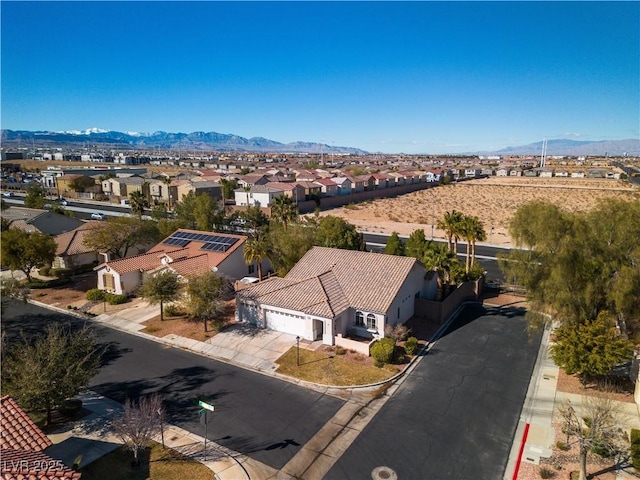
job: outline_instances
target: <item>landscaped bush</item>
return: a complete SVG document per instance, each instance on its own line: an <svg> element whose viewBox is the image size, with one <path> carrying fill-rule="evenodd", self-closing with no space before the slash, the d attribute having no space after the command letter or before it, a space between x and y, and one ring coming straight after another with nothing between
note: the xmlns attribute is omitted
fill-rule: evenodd
<svg viewBox="0 0 640 480"><path fill-rule="evenodd" d="M39 280L26 283L29 288L35 289L50 288L67 285L71 282L71 278L57 278L52 280L46 281L41 281Z"/></svg>
<svg viewBox="0 0 640 480"><path fill-rule="evenodd" d="M51 266L47 265L45 265L38 270L39 274L43 276L48 276L50 272L51 268Z"/></svg>
<svg viewBox="0 0 640 480"><path fill-rule="evenodd" d="M72 269L66 268L52 268L49 273L53 276L60 278L70 278L73 272Z"/></svg>
<svg viewBox="0 0 640 480"><path fill-rule="evenodd" d="M181 313L177 305L171 304L164 307L164 315L169 317L174 316L180 315L180 313Z"/></svg>
<svg viewBox="0 0 640 480"><path fill-rule="evenodd" d="M105 293L103 290L96 288L87 291L86 298L90 301L104 301L106 297L105 298Z"/></svg>
<svg viewBox="0 0 640 480"><path fill-rule="evenodd" d="M560 440L556 442L556 446L559 450L563 451L567 451L569 450L569 446L563 441L560 441Z"/></svg>
<svg viewBox="0 0 640 480"><path fill-rule="evenodd" d="M410 337L406 340L405 344L404 349L405 347L405 352L409 355L413 355L417 352L418 348L418 339L415 337Z"/></svg>
<svg viewBox="0 0 640 480"><path fill-rule="evenodd" d="M632 429L630 436L631 446L630 451L631 455L631 459L633 467L640 470L640 430L636 429Z"/></svg>
<svg viewBox="0 0 640 480"><path fill-rule="evenodd" d="M546 466L541 466L539 470L540 477L543 479L549 479L554 477L556 472L552 469Z"/></svg>
<svg viewBox="0 0 640 480"><path fill-rule="evenodd" d="M335 354L338 355L344 355L348 352L343 347L339 346L338 345L335 349Z"/></svg>
<svg viewBox="0 0 640 480"><path fill-rule="evenodd" d="M122 295L110 293L105 293L105 301L111 305L116 305L124 303L129 299L126 295Z"/></svg>
<svg viewBox="0 0 640 480"><path fill-rule="evenodd" d="M374 359L376 366L381 367L385 364L393 362L396 344L394 339L388 338L382 338L373 344L371 348L371 354Z"/></svg>

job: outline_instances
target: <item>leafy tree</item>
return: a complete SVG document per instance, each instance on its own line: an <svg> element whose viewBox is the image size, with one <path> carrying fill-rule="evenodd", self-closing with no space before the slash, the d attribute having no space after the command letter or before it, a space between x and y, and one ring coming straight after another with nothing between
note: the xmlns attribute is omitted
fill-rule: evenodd
<svg viewBox="0 0 640 480"><path fill-rule="evenodd" d="M405 248L403 243L400 239L397 232L393 232L389 238L385 247L385 253L392 255L401 256L405 255Z"/></svg>
<svg viewBox="0 0 640 480"><path fill-rule="evenodd" d="M286 230L288 224L296 220L298 216L298 209L297 205L291 197L283 195L273 200L271 207L271 217L273 221L283 225Z"/></svg>
<svg viewBox="0 0 640 480"><path fill-rule="evenodd" d="M73 191L78 192L85 192L88 188L92 187L96 184L94 179L88 176L84 175L79 175L71 180L68 185Z"/></svg>
<svg viewBox="0 0 640 480"><path fill-rule="evenodd" d="M23 302L27 302L29 291L29 287L13 277L2 277L0 280L0 289L1 307L4 309L8 300L13 299L19 300Z"/></svg>
<svg viewBox="0 0 640 480"><path fill-rule="evenodd" d="M223 209L227 199L234 199L234 192L238 187L237 180L233 179L226 179L224 178L219 181L219 183L221 186L221 191L223 202Z"/></svg>
<svg viewBox="0 0 640 480"><path fill-rule="evenodd" d="M525 287L532 311L550 312L557 321L577 325L596 320L602 311L608 311L617 318L622 335L639 330L638 313L634 308L636 294L628 299L626 287L632 288L640 275L638 259L640 240L640 200L628 201L607 199L599 202L593 210L587 213L568 213L549 203L533 202L518 209L510 226L510 231L518 246L523 246L527 249L513 249L508 257L501 259L500 264L507 278L514 280ZM528 313L532 327L537 324L535 317Z"/></svg>
<svg viewBox="0 0 640 480"><path fill-rule="evenodd" d="M564 323L555 330L555 343L551 347L551 355L557 365L561 367L569 374L578 373L584 384L590 376L603 376L609 373L614 366L630 358L633 348L633 343L626 339L622 338L616 329L615 321L608 312L603 311L593 320L588 320L583 323Z"/></svg>
<svg viewBox="0 0 640 480"><path fill-rule="evenodd" d="M268 234L269 250L269 259L276 273L280 276L285 276L314 244L317 226L312 222L300 222L289 225L286 231L283 226L274 226L270 229Z"/></svg>
<svg viewBox="0 0 640 480"><path fill-rule="evenodd" d="M175 210L177 218L184 228L195 229L205 231L211 231L216 220L216 216L219 208L216 201L210 195L206 194L196 195L194 191L190 191L187 195L183 195L182 201L176 205Z"/></svg>
<svg viewBox="0 0 640 480"><path fill-rule="evenodd" d="M244 226L253 236L261 236L265 234L269 226L269 219L259 207L255 206L250 206L239 213L238 218L244 221Z"/></svg>
<svg viewBox="0 0 640 480"><path fill-rule="evenodd" d="M132 451L134 458L133 466L140 465L139 452L144 449L152 438L161 429L161 418L164 412L161 400L157 393L150 396L141 398L135 403L129 398L125 403L123 413L113 423L114 429L117 435L123 442L126 448Z"/></svg>
<svg viewBox="0 0 640 480"><path fill-rule="evenodd" d="M314 245L326 247L365 251L365 243L362 234L356 231L356 227L340 217L332 216L326 216L321 218L318 224L315 241Z"/></svg>
<svg viewBox="0 0 640 480"><path fill-rule="evenodd" d="M27 281L31 281L30 273L33 268L40 267L51 264L55 258L56 246L54 239L50 236L36 231L31 233L20 229L9 229L1 232L0 237L1 241L2 263L12 270L20 270L26 275Z"/></svg>
<svg viewBox="0 0 640 480"><path fill-rule="evenodd" d="M252 265L253 263L257 263L258 275L259 280L262 280L263 276L262 271L262 261L268 257L268 247L265 239L258 237L246 242L245 243L243 251L244 260L247 265Z"/></svg>
<svg viewBox="0 0 640 480"><path fill-rule="evenodd" d="M132 192L129 196L132 213L136 214L139 218L144 214L144 210L149 207L149 202L144 194L141 190L137 190Z"/></svg>
<svg viewBox="0 0 640 480"><path fill-rule="evenodd" d="M423 258L428 245L423 229L417 229L411 233L405 245L405 251L406 255L416 258L421 261Z"/></svg>
<svg viewBox="0 0 640 480"><path fill-rule="evenodd" d="M116 258L125 258L129 249L135 245L149 243L154 243L160 240L158 227L154 221L140 219L133 217L110 217L104 222L100 222L100 224L85 235L83 244L102 253L108 253Z"/></svg>
<svg viewBox="0 0 640 480"><path fill-rule="evenodd" d="M46 193L42 185L38 183L34 183L27 189L27 194L24 199L24 203L25 207L31 208L35 208L42 209L47 202L46 197Z"/></svg>
<svg viewBox="0 0 640 480"><path fill-rule="evenodd" d="M5 211L3 210L7 210L10 207L4 199L0 199L0 210Z"/></svg>
<svg viewBox="0 0 640 480"><path fill-rule="evenodd" d="M167 206L164 204L159 204L155 206L154 206L151 212L151 217L155 220L167 219L168 217L168 213Z"/></svg>
<svg viewBox="0 0 640 480"><path fill-rule="evenodd" d="M216 329L221 328L224 324L224 318L220 315L224 310L223 300L227 297L231 290L231 286L227 280L213 271L209 271L201 275L190 278L186 288L187 296L186 305L193 319L198 321L202 321L204 325L204 331L207 332L207 322L211 321Z"/></svg>
<svg viewBox="0 0 640 480"><path fill-rule="evenodd" d="M581 415L578 413L569 400L559 409L563 431L567 433L568 443L573 437L579 448L579 459L580 467L579 480L587 480L587 465L588 453L594 449L611 453L620 453L626 451L628 447L626 434L620 426L621 420L621 411L611 399L600 397L582 397Z"/></svg>
<svg viewBox="0 0 640 480"><path fill-rule="evenodd" d="M46 411L48 425L51 421L51 411L65 400L77 394L96 373L100 364L100 354L96 347L96 336L87 326L75 332L56 323L51 323L45 328L45 332L29 343L24 337L22 343L9 346L6 355L3 354L2 381L4 392L11 395L27 409Z"/></svg>
<svg viewBox="0 0 640 480"><path fill-rule="evenodd" d="M460 237L459 228L463 217L462 213L455 210L451 211L452 212L447 211L442 219L439 219L436 224L437 228L443 230L447 238L449 249L457 253L457 243Z"/></svg>
<svg viewBox="0 0 640 480"><path fill-rule="evenodd" d="M151 274L147 275L138 292L138 294L152 305L160 304L160 320L163 321L164 317L163 304L173 302L179 299L182 286L177 274L170 270L165 270L157 274Z"/></svg>
<svg viewBox="0 0 640 480"><path fill-rule="evenodd" d="M157 223L157 227L159 234L159 238L163 239L169 236L177 230L181 228L186 228L179 219L159 219Z"/></svg>

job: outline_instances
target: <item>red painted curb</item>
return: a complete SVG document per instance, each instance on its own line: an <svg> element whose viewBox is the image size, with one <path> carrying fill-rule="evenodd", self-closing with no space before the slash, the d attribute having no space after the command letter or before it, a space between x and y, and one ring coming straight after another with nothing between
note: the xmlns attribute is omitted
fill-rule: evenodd
<svg viewBox="0 0 640 480"><path fill-rule="evenodd" d="M522 457L527 438L530 425L529 423L526 423L518 456L516 463L514 472L512 480L517 480L518 475Z"/></svg>

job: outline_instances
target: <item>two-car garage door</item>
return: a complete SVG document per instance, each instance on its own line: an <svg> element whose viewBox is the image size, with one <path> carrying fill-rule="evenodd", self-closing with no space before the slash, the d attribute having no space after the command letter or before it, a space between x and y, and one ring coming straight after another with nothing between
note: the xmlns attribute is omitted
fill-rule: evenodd
<svg viewBox="0 0 640 480"><path fill-rule="evenodd" d="M304 317L271 310L265 310L266 328L290 334L300 335L304 335Z"/></svg>

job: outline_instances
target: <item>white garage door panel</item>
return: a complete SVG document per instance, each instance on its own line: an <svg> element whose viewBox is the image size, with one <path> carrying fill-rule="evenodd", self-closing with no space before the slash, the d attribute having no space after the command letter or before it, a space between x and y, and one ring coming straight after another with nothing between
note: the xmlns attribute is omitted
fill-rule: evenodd
<svg viewBox="0 0 640 480"><path fill-rule="evenodd" d="M285 333L298 334L302 328L301 322L304 320L298 317L284 314L280 312L266 310L266 320L267 328Z"/></svg>

